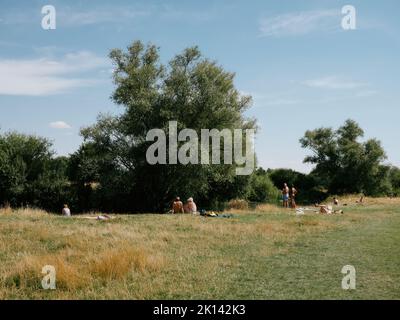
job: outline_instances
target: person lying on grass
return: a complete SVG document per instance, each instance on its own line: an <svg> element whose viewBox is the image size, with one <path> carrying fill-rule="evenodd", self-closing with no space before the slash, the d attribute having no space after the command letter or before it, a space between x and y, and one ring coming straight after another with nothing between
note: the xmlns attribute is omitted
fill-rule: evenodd
<svg viewBox="0 0 400 320"><path fill-rule="evenodd" d="M319 208L319 213L322 214L335 214L337 213L342 214L344 213L343 210L333 210L332 206L324 205L314 204L316 205L314 206Z"/></svg>
<svg viewBox="0 0 400 320"><path fill-rule="evenodd" d="M112 217L108 215L104 214L100 215L91 217L80 217L83 219L93 220L97 220L104 221L113 219L116 217Z"/></svg>

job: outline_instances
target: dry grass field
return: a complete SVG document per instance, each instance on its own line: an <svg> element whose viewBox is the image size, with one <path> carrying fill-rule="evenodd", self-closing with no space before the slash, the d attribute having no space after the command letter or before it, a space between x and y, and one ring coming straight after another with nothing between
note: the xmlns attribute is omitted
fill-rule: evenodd
<svg viewBox="0 0 400 320"><path fill-rule="evenodd" d="M120 215L109 221L86 220L79 216L67 218L37 210L27 209L0 211L0 299L400 299L400 199L366 199L363 205L355 205L355 198L350 197L341 201L348 204L343 215L321 215L310 212L298 217L292 210L286 210L270 205L262 205L253 210L235 210L231 218L216 218L187 215L158 215L152 214ZM346 291L341 288L341 267L352 264L357 270L357 290ZM45 290L41 287L42 269L46 265L53 265L56 270L56 290Z"/></svg>

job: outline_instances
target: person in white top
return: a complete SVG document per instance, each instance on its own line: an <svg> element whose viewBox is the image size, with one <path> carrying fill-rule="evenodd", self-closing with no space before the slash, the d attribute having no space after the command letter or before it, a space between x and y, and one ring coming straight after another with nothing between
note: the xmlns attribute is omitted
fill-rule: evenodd
<svg viewBox="0 0 400 320"><path fill-rule="evenodd" d="M187 201L187 202L184 206L184 212L187 213L196 213L197 211L197 207L195 203L194 202L192 197L190 197Z"/></svg>
<svg viewBox="0 0 400 320"><path fill-rule="evenodd" d="M67 204L65 204L63 209L62 210L62 215L65 216L69 216L67 217L71 216L71 212L70 209L69 209Z"/></svg>

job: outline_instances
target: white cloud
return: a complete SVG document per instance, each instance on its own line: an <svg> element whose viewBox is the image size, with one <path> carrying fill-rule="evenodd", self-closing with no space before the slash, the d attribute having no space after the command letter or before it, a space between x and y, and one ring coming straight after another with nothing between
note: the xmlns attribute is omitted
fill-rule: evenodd
<svg viewBox="0 0 400 320"><path fill-rule="evenodd" d="M59 6L55 6L56 10L57 26L69 27L91 25L105 23L128 22L133 21L139 17L149 15L150 11L146 8L142 9L137 6L132 6L132 5L123 7L119 6L99 6L95 9L81 10L67 6ZM37 8L33 9L28 9L23 11L11 10L5 13L1 19L0 17L0 24L7 25L36 24L41 21L43 16Z"/></svg>
<svg viewBox="0 0 400 320"><path fill-rule="evenodd" d="M71 129L72 127L70 125L63 121L54 121L56 122L52 122L48 125L52 128L57 129Z"/></svg>
<svg viewBox="0 0 400 320"><path fill-rule="evenodd" d="M301 84L311 87L315 88L332 89L356 89L368 86L368 84L339 78L340 77L333 76L330 76L326 77L315 79L305 81Z"/></svg>
<svg viewBox="0 0 400 320"><path fill-rule="evenodd" d="M121 31L128 24L136 23L143 18L162 19L182 21L197 21L204 22L214 18L218 18L221 14L214 8L209 8L206 10L194 10L182 9L182 5L173 5L167 4L162 1L157 4L144 4L134 3L123 5L99 5L94 8L79 8L76 6L60 5L56 5L57 27L68 27L93 26L103 24L116 24ZM41 20L43 16L37 8L34 9L21 11L13 10L4 13L0 20L0 24L7 25L38 24Z"/></svg>
<svg viewBox="0 0 400 320"><path fill-rule="evenodd" d="M364 90L366 91L361 91L356 93L355 96L359 98L366 98L374 96L378 94L379 92L375 90Z"/></svg>
<svg viewBox="0 0 400 320"><path fill-rule="evenodd" d="M0 95L17 95L40 96L63 93L71 89L86 86L91 86L97 84L100 80L81 75L87 72L108 66L109 62L105 59L86 51L80 51L82 52L72 53L66 55L60 59L46 58L32 59L28 60L10 59L0 59Z"/></svg>
<svg viewBox="0 0 400 320"><path fill-rule="evenodd" d="M69 8L64 8L63 10L59 10L58 21L60 25L71 26L78 26L91 25L105 23L110 23L132 21L136 18L149 15L151 13L147 10L142 10L137 8L129 7L104 7L93 10L81 11L72 10Z"/></svg>
<svg viewBox="0 0 400 320"><path fill-rule="evenodd" d="M292 36L303 35L317 31L329 31L341 28L340 27L340 10L320 10L318 11L310 11L293 13L289 13L271 17L267 17L260 20L259 28L262 37L273 37Z"/></svg>

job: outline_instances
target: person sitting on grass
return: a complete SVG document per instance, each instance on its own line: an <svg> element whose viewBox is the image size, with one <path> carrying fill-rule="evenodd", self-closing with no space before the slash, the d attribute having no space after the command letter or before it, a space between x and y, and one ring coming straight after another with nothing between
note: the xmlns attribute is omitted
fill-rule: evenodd
<svg viewBox="0 0 400 320"><path fill-rule="evenodd" d="M187 201L185 205L184 206L184 212L187 213L196 213L197 211L197 207L195 203L194 202L192 197L190 197Z"/></svg>
<svg viewBox="0 0 400 320"><path fill-rule="evenodd" d="M67 204L64 204L64 208L62 210L62 215L65 216L69 216L67 217L71 216L71 212Z"/></svg>
<svg viewBox="0 0 400 320"><path fill-rule="evenodd" d="M180 197L176 197L175 201L173 203L172 208L172 212L173 214L180 213L184 213L183 204L180 199Z"/></svg>

